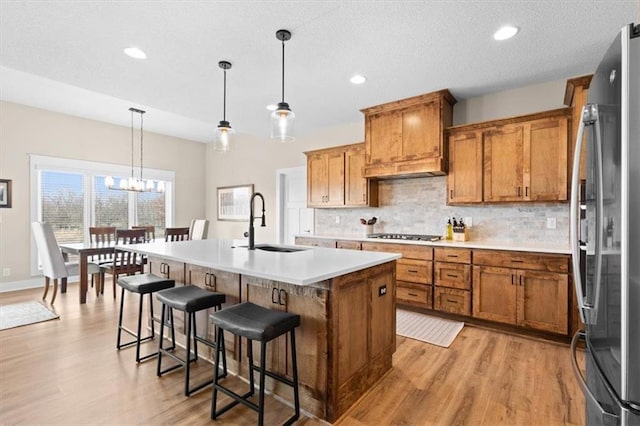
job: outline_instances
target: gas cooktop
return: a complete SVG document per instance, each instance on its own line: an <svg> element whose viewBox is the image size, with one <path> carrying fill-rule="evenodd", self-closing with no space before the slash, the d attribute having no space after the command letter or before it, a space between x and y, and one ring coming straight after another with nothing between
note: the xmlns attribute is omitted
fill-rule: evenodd
<svg viewBox="0 0 640 426"><path fill-rule="evenodd" d="M411 240L416 241L439 241L442 237L438 235L431 235L409 234L385 233L369 234L367 238L384 239Z"/></svg>

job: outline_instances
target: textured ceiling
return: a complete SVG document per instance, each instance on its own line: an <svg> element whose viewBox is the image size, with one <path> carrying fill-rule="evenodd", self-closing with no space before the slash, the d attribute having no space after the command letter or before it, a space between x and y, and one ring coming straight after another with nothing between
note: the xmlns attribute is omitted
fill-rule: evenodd
<svg viewBox="0 0 640 426"><path fill-rule="evenodd" d="M222 119L222 73L217 64L222 58L234 64L228 75L227 118L238 132L268 138L269 114L265 107L280 100L281 45L274 35L277 28L289 29L294 36L286 44L285 98L296 114L297 134L305 134L323 127L362 120L361 108L448 87L458 100L511 88L591 73L622 25L638 20L639 0L553 0L326 1L0 1L0 95L1 99L128 126L130 105L146 108L145 129L204 142L212 141L217 122ZM493 40L492 33L505 23L521 27L517 37L502 43ZM138 61L123 55L122 49L134 45L146 52L149 59ZM365 74L369 81L356 87L347 81L355 73Z"/></svg>

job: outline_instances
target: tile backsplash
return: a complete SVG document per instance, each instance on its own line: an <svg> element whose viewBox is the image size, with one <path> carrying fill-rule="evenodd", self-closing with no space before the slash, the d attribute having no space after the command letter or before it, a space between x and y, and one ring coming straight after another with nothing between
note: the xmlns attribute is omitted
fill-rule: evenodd
<svg viewBox="0 0 640 426"><path fill-rule="evenodd" d="M374 216L378 218L373 232L428 234L444 235L447 219L451 217L459 218L472 217L472 226L469 230L471 240L522 241L568 244L569 236L569 204L556 202L548 203L526 203L488 204L477 206L446 206L446 177L419 178L386 180L379 181L379 208L329 209L315 209L315 235L333 235L360 236L365 233L365 227L360 222L360 218L368 219ZM547 218L556 218L556 229L547 229Z"/></svg>

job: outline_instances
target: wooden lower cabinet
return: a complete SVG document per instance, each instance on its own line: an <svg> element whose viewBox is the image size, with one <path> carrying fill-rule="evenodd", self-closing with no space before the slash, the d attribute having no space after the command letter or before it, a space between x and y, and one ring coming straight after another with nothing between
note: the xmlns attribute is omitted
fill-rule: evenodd
<svg viewBox="0 0 640 426"><path fill-rule="evenodd" d="M362 250L362 243L358 241L338 240L336 246L339 249L341 249Z"/></svg>
<svg viewBox="0 0 640 426"><path fill-rule="evenodd" d="M240 275L238 274L194 265L186 264L186 283L200 287L210 291L217 292L225 294L225 302L222 307L223 308L236 304L240 302ZM214 308L196 313L196 329L198 336L204 337L213 342L217 342L216 328L209 319L209 315L215 311ZM238 338L226 332L225 337L225 347L228 363L238 363L240 355L240 343ZM209 353L209 359L214 359L215 353L215 349L211 348L207 348Z"/></svg>
<svg viewBox="0 0 640 426"><path fill-rule="evenodd" d="M435 286L434 295L434 309L440 311L461 315L471 316L471 292L467 290L462 290L450 288Z"/></svg>
<svg viewBox="0 0 640 426"><path fill-rule="evenodd" d="M182 286L185 282L185 264L181 262L177 262L169 260L151 257L148 257L149 272L158 276L175 280L175 286ZM186 332L184 313L176 311L174 314L174 324L175 332L184 335ZM152 294L154 317L159 321L162 311L162 304L156 300L156 296Z"/></svg>
<svg viewBox="0 0 640 426"><path fill-rule="evenodd" d="M541 330L566 335L568 331L568 275L559 273L484 266L473 266L473 316L479 318Z"/></svg>
<svg viewBox="0 0 640 426"><path fill-rule="evenodd" d="M426 285L418 284L402 281L397 281L397 299L398 303L413 305L430 309L432 308L433 292L433 285Z"/></svg>

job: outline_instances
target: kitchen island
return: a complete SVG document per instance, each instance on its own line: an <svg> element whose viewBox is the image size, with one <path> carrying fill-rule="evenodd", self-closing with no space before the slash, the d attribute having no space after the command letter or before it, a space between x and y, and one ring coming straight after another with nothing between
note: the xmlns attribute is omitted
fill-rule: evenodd
<svg viewBox="0 0 640 426"><path fill-rule="evenodd" d="M264 246L250 251L242 241L208 239L179 242L161 242L117 247L147 255L150 272L175 279L177 285L189 284L224 293L227 301L225 306L247 301L269 308L295 313L301 315L301 324L296 333L301 409L332 423L391 368L395 344L395 298L396 288L395 261L400 254L283 246ZM247 378L246 343L226 332L225 343L229 368L241 376ZM284 337L269 344L267 359L268 368L291 378L288 342ZM204 313L197 320L198 334L215 340L215 328L209 324L208 315ZM267 389L288 401L292 399L290 388L268 380ZM177 331L184 333L183 318L175 317ZM284 249L290 252L275 251Z"/></svg>

